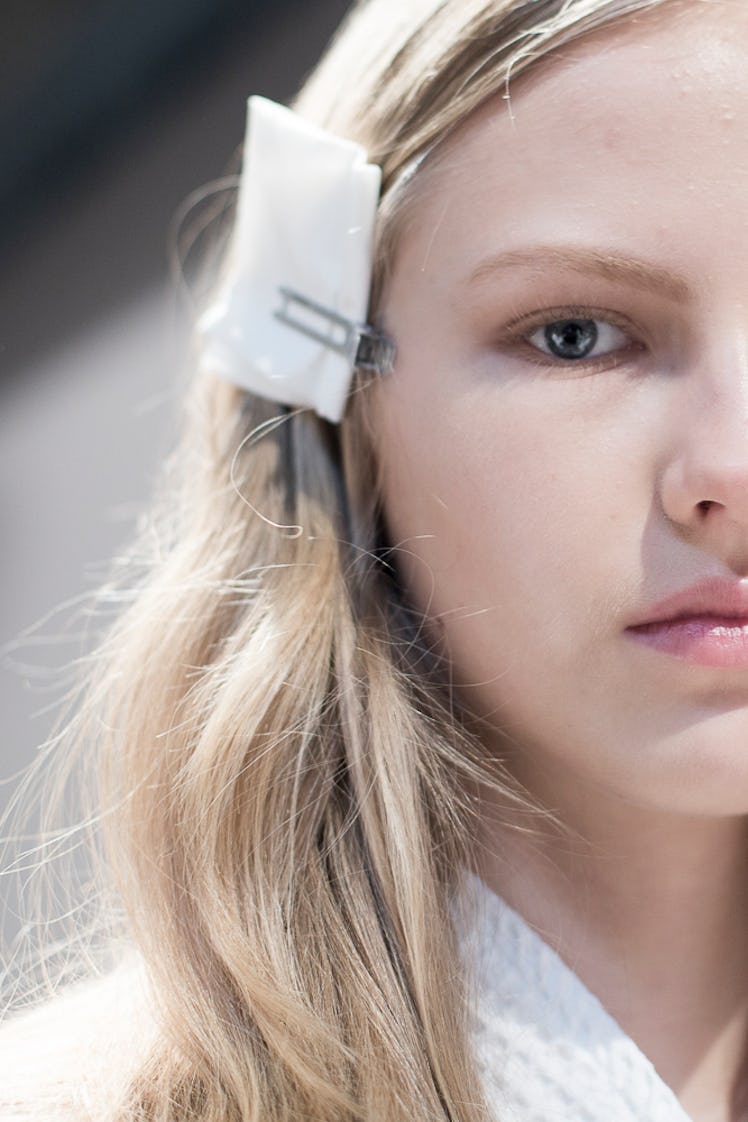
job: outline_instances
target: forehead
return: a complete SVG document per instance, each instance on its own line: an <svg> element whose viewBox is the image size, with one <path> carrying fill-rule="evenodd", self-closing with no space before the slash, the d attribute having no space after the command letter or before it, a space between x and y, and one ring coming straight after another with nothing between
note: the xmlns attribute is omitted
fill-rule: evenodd
<svg viewBox="0 0 748 1122"><path fill-rule="evenodd" d="M581 133L604 134L613 148L619 130L624 130L637 114L665 119L673 106L688 102L693 112L708 90L708 110L718 110L714 122L728 120L737 107L746 105L745 49L748 38L748 7L743 0L667 0L651 9L625 16L555 51L510 83L509 91L502 101L515 131L530 127L541 117ZM645 145L650 138L645 133L641 138Z"/></svg>
<svg viewBox="0 0 748 1122"><path fill-rule="evenodd" d="M650 11L620 20L559 50L512 79L508 96L502 89L467 120L420 171L414 184L419 201L415 226L428 226L433 250L440 230L455 233L452 215L461 227L465 211L484 217L487 237L499 219L503 238L519 235L530 221L539 235L559 234L565 225L570 235L599 218L637 223L644 213L651 225L668 225L674 198L697 197L712 210L725 209L736 195L742 200L748 172L748 144L744 138L748 101L745 60L748 53L748 5L742 0L671 0Z"/></svg>

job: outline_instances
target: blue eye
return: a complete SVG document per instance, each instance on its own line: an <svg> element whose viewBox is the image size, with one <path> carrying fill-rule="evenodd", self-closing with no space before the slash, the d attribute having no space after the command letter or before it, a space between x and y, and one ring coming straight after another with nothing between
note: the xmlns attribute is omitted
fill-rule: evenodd
<svg viewBox="0 0 748 1122"><path fill-rule="evenodd" d="M526 337L527 341L543 353L563 361L578 361L602 356L625 347L630 340L621 329L606 321L580 317L572 317L549 322L539 327Z"/></svg>

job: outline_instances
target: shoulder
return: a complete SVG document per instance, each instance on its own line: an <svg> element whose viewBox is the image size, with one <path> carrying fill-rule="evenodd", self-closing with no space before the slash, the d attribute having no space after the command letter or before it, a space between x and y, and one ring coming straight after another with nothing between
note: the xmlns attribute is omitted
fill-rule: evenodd
<svg viewBox="0 0 748 1122"><path fill-rule="evenodd" d="M130 1075L156 1036L155 1021L150 1009L143 971L137 960L129 960L109 974L74 986L42 1005L27 1011L17 1012L0 1025L0 1122L104 1122Z"/></svg>

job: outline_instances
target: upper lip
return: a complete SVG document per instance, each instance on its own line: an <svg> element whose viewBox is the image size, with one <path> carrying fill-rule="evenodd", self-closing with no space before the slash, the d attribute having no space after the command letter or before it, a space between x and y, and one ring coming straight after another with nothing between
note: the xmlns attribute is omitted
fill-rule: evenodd
<svg viewBox="0 0 748 1122"><path fill-rule="evenodd" d="M710 616L723 618L748 619L748 582L730 580L723 578L709 578L696 583L664 598L646 609L629 626L634 627L700 616Z"/></svg>

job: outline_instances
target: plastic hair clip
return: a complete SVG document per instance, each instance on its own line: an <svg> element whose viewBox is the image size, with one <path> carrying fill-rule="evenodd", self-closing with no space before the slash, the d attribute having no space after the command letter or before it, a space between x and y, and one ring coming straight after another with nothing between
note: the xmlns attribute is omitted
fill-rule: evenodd
<svg viewBox="0 0 748 1122"><path fill-rule="evenodd" d="M390 373L393 368L396 350L394 342L374 327L355 323L342 315L295 291L284 286L279 289L282 300L281 306L275 313L275 317L284 324L344 356L354 369L362 369L382 375Z"/></svg>

